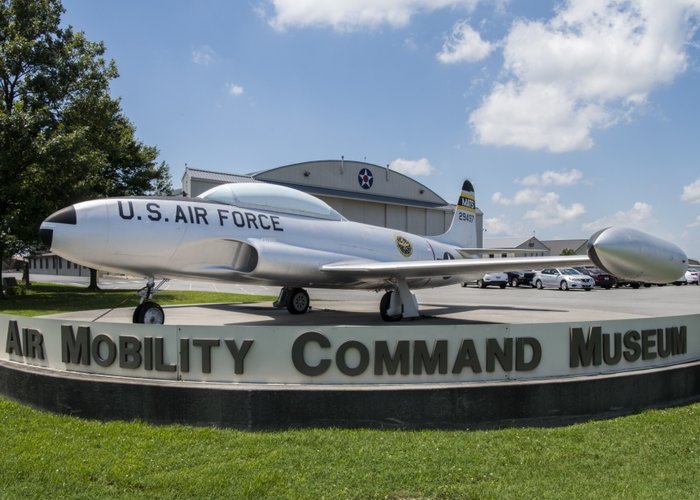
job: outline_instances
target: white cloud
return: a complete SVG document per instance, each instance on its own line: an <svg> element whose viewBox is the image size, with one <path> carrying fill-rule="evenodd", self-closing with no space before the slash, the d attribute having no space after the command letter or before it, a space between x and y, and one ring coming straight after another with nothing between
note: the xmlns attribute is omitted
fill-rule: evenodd
<svg viewBox="0 0 700 500"><path fill-rule="evenodd" d="M236 84L231 83L227 83L226 85L228 90L228 93L233 96L239 96L244 94L244 87Z"/></svg>
<svg viewBox="0 0 700 500"><path fill-rule="evenodd" d="M653 217L653 206L644 202L635 202L631 209L626 211L619 211L612 215L602 217L589 223L583 224L584 230L595 231L606 227L615 226L622 226L635 228L647 231L649 227L656 225L656 221Z"/></svg>
<svg viewBox="0 0 700 500"><path fill-rule="evenodd" d="M529 149L545 149L555 153L581 149L589 149L593 143L589 134L592 128L606 126L612 122L611 116L602 108L595 104L578 105L564 90L552 85L532 84L522 86L514 82L503 84L496 84L490 95L483 100L481 107L470 114L469 122L474 132L476 142L485 145L504 145L521 147Z"/></svg>
<svg viewBox="0 0 700 500"><path fill-rule="evenodd" d="M649 93L660 85L668 84L687 68L687 42L697 27L700 4L697 0L671 0L660 2L641 0L618 1L596 0L581 2L565 1L549 21L517 20L503 42L506 81L495 84L490 94L470 116L469 122L473 129L476 141L482 144L507 145L558 152L586 149L592 146L591 132L595 129L609 126L629 115L630 111L644 104Z"/></svg>
<svg viewBox="0 0 700 500"><path fill-rule="evenodd" d="M560 196L552 191L541 196L535 208L527 211L523 218L530 221L539 226L551 226L571 221L579 217L585 213L585 208L583 204L579 203L574 203L568 207L564 206L560 201Z"/></svg>
<svg viewBox="0 0 700 500"><path fill-rule="evenodd" d="M422 158L418 160L409 160L398 158L391 162L389 168L409 176L426 176L430 175L434 172L434 168L426 158Z"/></svg>
<svg viewBox="0 0 700 500"><path fill-rule="evenodd" d="M691 228L700 227L700 215L698 215L695 220L695 221L687 225L688 228Z"/></svg>
<svg viewBox="0 0 700 500"><path fill-rule="evenodd" d="M569 207L561 203L560 199L560 195L554 192L544 192L539 189L533 188L526 188L517 192L513 198L509 198L505 197L499 192L494 193L491 198L492 202L506 206L521 206L525 205L534 207L525 212L523 218L533 223L538 226L551 226L556 225L576 219L586 212L584 205L580 203L574 202Z"/></svg>
<svg viewBox="0 0 700 500"><path fill-rule="evenodd" d="M198 65L207 66L212 63L215 59L216 55L214 51L208 46L205 45L198 48L192 50L191 55L192 62Z"/></svg>
<svg viewBox="0 0 700 500"><path fill-rule="evenodd" d="M395 28L405 26L409 23L412 16L420 12L430 12L438 9L460 7L473 10L479 0L332 0L271 0L273 14L268 19L269 24L276 30L283 31L289 28L300 28L312 26L329 27L339 32L354 31L366 28L377 28L384 25L388 25Z"/></svg>
<svg viewBox="0 0 700 500"><path fill-rule="evenodd" d="M511 226L505 221L499 217L493 217L484 219L484 228L489 236L505 235L509 235L513 233Z"/></svg>
<svg viewBox="0 0 700 500"><path fill-rule="evenodd" d="M526 188L517 192L513 198L504 197L499 191L493 194L491 199L495 203L507 206L535 204L541 199L543 195L542 190Z"/></svg>
<svg viewBox="0 0 700 500"><path fill-rule="evenodd" d="M461 21L455 25L450 36L444 43L441 51L437 55L438 60L445 64L450 64L462 62L476 62L485 59L491 53L494 48L492 44L482 39L479 33L472 28L466 21Z"/></svg>
<svg viewBox="0 0 700 500"><path fill-rule="evenodd" d="M692 183L688 185L683 187L683 192L681 196L681 200L691 203L700 203L700 179L698 179Z"/></svg>
<svg viewBox="0 0 700 500"><path fill-rule="evenodd" d="M528 186L547 186L551 185L564 186L571 186L576 184L583 178L583 173L575 168L568 171L555 171L549 170L539 174L534 174L527 176L519 181L522 184Z"/></svg>

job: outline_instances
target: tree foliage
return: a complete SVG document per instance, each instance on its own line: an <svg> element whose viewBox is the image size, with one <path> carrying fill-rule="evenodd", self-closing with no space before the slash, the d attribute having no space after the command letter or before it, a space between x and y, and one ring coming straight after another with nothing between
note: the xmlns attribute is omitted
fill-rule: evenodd
<svg viewBox="0 0 700 500"><path fill-rule="evenodd" d="M60 0L0 0L0 250L6 254L36 245L38 224L48 215L59 208L87 198L155 193L172 189L166 163L157 163L158 152L155 147L147 146L136 139L134 126L123 114L119 100L109 94L109 82L119 76L114 61L105 59L104 43L87 41L84 33L61 27L60 20L64 10Z"/></svg>

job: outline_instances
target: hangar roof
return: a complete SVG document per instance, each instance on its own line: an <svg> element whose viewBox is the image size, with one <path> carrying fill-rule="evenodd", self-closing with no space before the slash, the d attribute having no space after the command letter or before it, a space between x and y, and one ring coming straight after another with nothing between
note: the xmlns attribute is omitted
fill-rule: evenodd
<svg viewBox="0 0 700 500"><path fill-rule="evenodd" d="M194 177L215 182L224 183L249 182L257 182L249 175L242 175L225 173L186 167L182 182L184 187L186 179Z"/></svg>
<svg viewBox="0 0 700 500"><path fill-rule="evenodd" d="M449 203L429 188L413 179L399 172L377 165L364 162L345 160L341 159L303 162L275 168L250 174L255 179L300 189L313 194L365 200L393 204L435 208L448 206Z"/></svg>

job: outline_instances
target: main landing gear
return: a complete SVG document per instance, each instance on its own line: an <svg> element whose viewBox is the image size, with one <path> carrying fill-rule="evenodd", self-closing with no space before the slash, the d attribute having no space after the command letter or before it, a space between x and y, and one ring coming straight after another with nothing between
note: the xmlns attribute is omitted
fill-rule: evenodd
<svg viewBox="0 0 700 500"><path fill-rule="evenodd" d="M164 312L161 306L157 303L151 300L151 299L163 284L168 280L164 279L156 286L153 278L149 278L147 285L138 292L141 297L141 302L136 308L133 314L133 323L146 324L164 324Z"/></svg>
<svg viewBox="0 0 700 500"><path fill-rule="evenodd" d="M310 301L308 293L303 288L293 287L283 287L280 292L278 299L274 302L273 306L280 309L285 308L292 314L297 315L306 313L310 306Z"/></svg>
<svg viewBox="0 0 700 500"><path fill-rule="evenodd" d="M417 301L415 296L410 290L405 280L396 280L392 282L393 289L386 292L383 296L380 302L380 315L383 320L387 322L397 322L404 318L415 318L420 316Z"/></svg>

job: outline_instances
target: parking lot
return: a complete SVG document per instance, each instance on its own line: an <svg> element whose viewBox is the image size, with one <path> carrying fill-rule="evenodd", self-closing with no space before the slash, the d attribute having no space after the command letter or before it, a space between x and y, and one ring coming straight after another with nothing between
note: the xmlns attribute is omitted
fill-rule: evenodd
<svg viewBox="0 0 700 500"><path fill-rule="evenodd" d="M416 294L423 318L392 325L495 323L530 323L588 321L696 314L700 312L700 286L691 285L655 287L634 289L630 288L561 291L556 289L539 290L527 287L488 288L484 289L456 285L442 288L416 290ZM296 325L345 324L368 325L386 325L379 317L378 310L381 294L369 291L309 289L313 307L306 315L292 316L285 310L273 310L271 302L242 304L221 304L166 307L166 324L229 324L250 325L259 324ZM162 286L166 290L199 290L277 296L278 287L252 286L227 283L173 280ZM116 277L106 277L99 282L102 288L140 289L146 281ZM37 281L49 281L86 286L88 279L45 275L35 275L31 278ZM131 322L132 309L117 309L103 316L99 321ZM60 317L89 321L106 311L92 311L88 313L69 313Z"/></svg>

